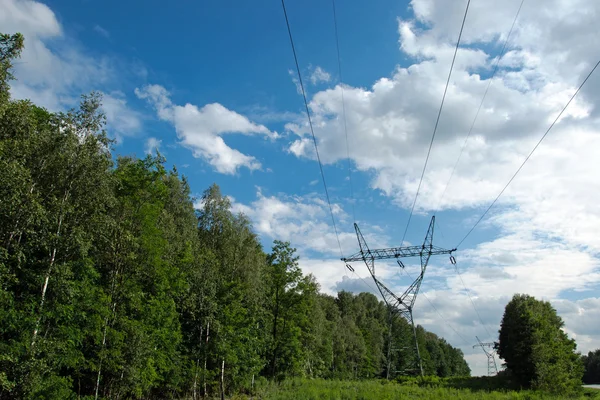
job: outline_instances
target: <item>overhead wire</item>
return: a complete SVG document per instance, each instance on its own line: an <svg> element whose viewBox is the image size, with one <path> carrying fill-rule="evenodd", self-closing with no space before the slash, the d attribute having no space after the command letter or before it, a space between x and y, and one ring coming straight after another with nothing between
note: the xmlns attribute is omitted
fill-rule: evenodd
<svg viewBox="0 0 600 400"><path fill-rule="evenodd" d="M498 56L492 73L488 80L488 84L481 100L467 135L461 147L459 155L455 163L451 173L440 198L438 205L435 209L438 209L442 202L451 181L465 149L467 143L471 135L489 90L492 82L498 70L499 64L506 51L508 43L525 0L521 0L521 1L514 18L510 29L504 42L502 49Z"/></svg>
<svg viewBox="0 0 600 400"><path fill-rule="evenodd" d="M338 72L341 94L342 111L343 119L343 124L345 136L347 159L348 177L351 196L351 203L353 218L353 222L356 222L355 203L354 191L353 187L351 169L351 160L350 155L348 134L346 112L344 93L340 52L337 18L335 0L332 0L333 16L334 22L335 38L337 54Z"/></svg>
<svg viewBox="0 0 600 400"><path fill-rule="evenodd" d="M415 196L404 233L402 239L401 244L403 244L409 227L416 203L422 184L424 176L430 155L436 134L439 122L450 81L452 72L455 62L460 43L471 0L468 0L462 22L452 61L448 75L443 95L437 116L431 140L429 146L426 158L420 178L419 184Z"/></svg>
<svg viewBox="0 0 600 400"><path fill-rule="evenodd" d="M345 103L342 71L339 41L339 36L335 0L332 0L332 5L336 47L336 51L338 67L338 73L340 85L341 95L342 110L343 124L345 136L347 161L348 177L350 187L352 212L353 216L353 221L356 222L355 205L354 207L355 200L351 170L351 160L350 155L347 122ZM357 274L355 270L349 270L358 278L377 296L378 291L371 286L364 278Z"/></svg>
<svg viewBox="0 0 600 400"><path fill-rule="evenodd" d="M462 244L469 236L496 203L501 196L522 169L529 159L545 138L577 95L588 80L600 64L600 59L591 70L572 96L571 97L545 132L525 159L500 192L480 217L455 247L456 248L460 247Z"/></svg>
<svg viewBox="0 0 600 400"><path fill-rule="evenodd" d="M438 309L433 303L427 296L424 292L419 293L424 297L430 305L440 317L443 321L447 327L448 327L462 339L467 345L471 345L469 341L452 326L448 321L441 313ZM414 280L408 271L404 270L404 271L409 278L414 281ZM396 275L400 277L401 277L399 273L397 271Z"/></svg>
<svg viewBox="0 0 600 400"><path fill-rule="evenodd" d="M473 308L475 312L478 317L479 321L484 328L489 337L493 337L492 336L487 328L486 324L483 321L470 293L470 291L467 287L458 268L458 266L456 262L454 264L455 273L456 272L460 280ZM440 233L444 236L439 224L437 220L436 219L435 223Z"/></svg>
<svg viewBox="0 0 600 400"><path fill-rule="evenodd" d="M491 75L488 79L488 83L485 90L474 117L466 137L461 147L459 155L453 167L451 174L447 181L437 206L435 209L438 209L442 203L450 183L456 171L456 169L461 159L469 139L472 133L481 110L494 78L499 68L499 64L505 53L510 39L525 0L521 0L520 3L500 52L496 59L495 65ZM457 264L454 264L454 268L474 310L481 324L484 328L487 334L491 337L490 333L482 319L468 288L465 284ZM436 221L438 228L443 235L438 222Z"/></svg>
<svg viewBox="0 0 600 400"><path fill-rule="evenodd" d="M371 286L364 278L359 275L354 271L350 271L355 275L368 287L370 288L373 294L377 297L378 297L378 295L379 291Z"/></svg>
<svg viewBox="0 0 600 400"><path fill-rule="evenodd" d="M285 5L285 0L281 1L293 55L299 82L304 103L310 130L318 162L328 205L334 230L340 253L340 257L343 258L343 254L334 215L332 208L328 191L324 172L318 149L318 147L307 100L306 93L303 82L293 38ZM377 293L375 289L363 278L354 271L350 271L355 275L368 287L370 288L373 293ZM337 41L337 22L336 24L336 43ZM345 109L344 111L344 122L345 120ZM338 50L338 60L339 58L339 48Z"/></svg>
<svg viewBox="0 0 600 400"><path fill-rule="evenodd" d="M316 138L308 105L306 94L303 83L301 73L289 22L284 0L281 1L289 37L299 81L311 134L313 141L318 162L328 205L340 253L341 258L343 258L343 253L335 220L328 191L324 172L318 149ZM339 53L339 49L337 29L337 23L335 13L335 2L334 5L334 18L336 33L336 44L338 49L337 53L338 57L338 65L341 81L341 63ZM362 277L354 271L350 271L355 275L374 293L378 292ZM347 132L344 99L342 97L344 120L344 125L347 141ZM349 149L347 146L348 158L349 160ZM352 193L351 191L353 201L354 199L353 190ZM349 177L351 178L349 166ZM354 205L353 207L353 215L354 213Z"/></svg>
<svg viewBox="0 0 600 400"><path fill-rule="evenodd" d="M309 126L313 141L316 155L320 170L322 180L330 214L338 245L341 259L343 258L343 254L333 211L328 190L323 167L319 153L317 142L308 105L305 88L303 84L301 72L296 52L295 47L284 0L281 0L282 7L286 23L288 33L292 50L302 95L303 98Z"/></svg>
<svg viewBox="0 0 600 400"><path fill-rule="evenodd" d="M454 267L454 268L463 286L474 310L481 324L484 328L488 336L488 337L492 337L486 325L483 321L470 293L470 291L466 286L456 263L455 262Z"/></svg>

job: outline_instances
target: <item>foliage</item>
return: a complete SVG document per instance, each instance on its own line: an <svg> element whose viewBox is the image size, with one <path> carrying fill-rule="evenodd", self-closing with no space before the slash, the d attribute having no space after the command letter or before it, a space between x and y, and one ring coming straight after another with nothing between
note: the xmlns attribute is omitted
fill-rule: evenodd
<svg viewBox="0 0 600 400"><path fill-rule="evenodd" d="M113 157L104 127L105 117L101 111L101 96L95 92L82 97L79 108L54 114L27 101L10 100L9 91L12 63L23 48L22 35L0 35L0 293L0 399L55 398L195 398L218 394L251 393L268 379L281 381L291 377L330 378L372 378L413 365L410 353L392 352L388 360L387 347L404 348L411 344L412 331L404 319L394 318L390 337L388 310L373 294L339 292L336 297L321 294L313 275L303 275L292 244L276 240L267 255L246 216L233 214L229 200L214 183L204 193L196 211L187 181L175 168L168 170L160 153L143 158ZM461 352L419 326L417 332L427 372L445 377L470 373Z"/></svg>
<svg viewBox="0 0 600 400"><path fill-rule="evenodd" d="M585 371L583 377L583 382L587 384L596 384L600 383L600 349L590 352L582 357L582 361L584 366Z"/></svg>
<svg viewBox="0 0 600 400"><path fill-rule="evenodd" d="M13 79L12 70L12 63L14 59L19 57L24 45L24 38L22 34L18 33L11 35L0 33L0 112L2 111L1 106L7 102L9 98L9 80Z"/></svg>
<svg viewBox="0 0 600 400"><path fill-rule="evenodd" d="M575 353L576 345L574 340L568 338L565 332L561 329L565 324L548 302L540 301L528 295L515 295L511 301L507 304L501 324L498 347L498 354L504 360L507 369L521 386L545 390L556 393L567 393L580 388L583 369L579 356Z"/></svg>

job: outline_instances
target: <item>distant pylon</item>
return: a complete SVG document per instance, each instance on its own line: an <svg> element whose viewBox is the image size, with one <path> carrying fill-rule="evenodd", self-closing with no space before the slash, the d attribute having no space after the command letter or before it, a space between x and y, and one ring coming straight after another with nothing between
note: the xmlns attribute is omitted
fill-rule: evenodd
<svg viewBox="0 0 600 400"><path fill-rule="evenodd" d="M498 374L497 366L495 359L495 352L494 348L495 344L490 342L486 343L481 342L477 336L476 337L478 344L474 345L473 348L481 347L481 348L487 357L488 371L488 376L493 376ZM487 350L486 347L493 349L490 351Z"/></svg>

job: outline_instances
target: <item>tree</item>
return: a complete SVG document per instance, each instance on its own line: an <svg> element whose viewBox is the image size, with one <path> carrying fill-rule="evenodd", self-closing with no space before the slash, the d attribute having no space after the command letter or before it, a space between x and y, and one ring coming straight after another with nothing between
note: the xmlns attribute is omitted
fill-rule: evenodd
<svg viewBox="0 0 600 400"><path fill-rule="evenodd" d="M392 340L392 348L403 349L413 337L406 320L394 317L394 337L388 336L389 314L387 307L372 294L339 292L337 298L319 293L319 286L313 275L303 275L295 250L290 243L275 240L271 254L266 255L248 217L231 213L231 203L215 183L203 193L200 210L195 210L186 179L165 167L166 160L159 154L142 159L114 156L105 131L100 94L83 95L79 108L63 113L52 113L25 100L11 100L9 90L12 62L22 51L22 35L0 35L0 399L43 398L194 398L251 391L256 375L285 379L292 376L356 379L383 376L389 368L399 369L408 364L406 354L386 355L387 341ZM454 374L464 361L461 353L419 326L420 341L427 356L428 371L442 375Z"/></svg>
<svg viewBox="0 0 600 400"><path fill-rule="evenodd" d="M563 394L576 389L580 386L583 370L580 358L575 352L576 348L575 341L568 338L567 334L562 330L564 323L549 302L536 300L533 296L517 294L507 305L502 319L499 340L497 347L499 356L505 361L505 366L513 375L519 384L524 387L530 387Z"/></svg>
<svg viewBox="0 0 600 400"><path fill-rule="evenodd" d="M587 355L582 356L582 360L584 365L585 371L583 377L583 382L587 384L596 384L600 383L600 348L592 352L591 350Z"/></svg>
<svg viewBox="0 0 600 400"><path fill-rule="evenodd" d="M296 249L292 248L289 242L282 242L275 239L271 255L267 256L268 270L268 306L270 311L271 329L269 363L269 375L274 378L281 371L288 371L293 370L295 365L298 361L299 351L299 332L293 320L299 316L293 314L293 309L297 306L301 296L301 286L302 274L298 264L298 258L295 254Z"/></svg>
<svg viewBox="0 0 600 400"><path fill-rule="evenodd" d="M12 74L12 61L20 56L24 43L24 38L22 34L16 33L12 35L0 33L0 113L3 105L9 100L9 91L10 87L8 81L14 78Z"/></svg>

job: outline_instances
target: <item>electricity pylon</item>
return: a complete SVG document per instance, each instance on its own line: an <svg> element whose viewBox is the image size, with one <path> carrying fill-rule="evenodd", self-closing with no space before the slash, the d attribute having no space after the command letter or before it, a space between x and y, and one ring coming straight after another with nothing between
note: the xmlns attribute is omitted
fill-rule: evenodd
<svg viewBox="0 0 600 400"><path fill-rule="evenodd" d="M488 363L488 376L493 376L498 374L497 366L495 359L495 352L494 348L495 344L490 342L486 343L481 342L477 335L476 338L479 344L474 345L473 348L480 347L486 355ZM493 349L490 351L487 350L486 347Z"/></svg>
<svg viewBox="0 0 600 400"><path fill-rule="evenodd" d="M415 345L414 350L416 357L415 370L419 371L422 377L423 371L413 317L413 309L424 275L429 260L432 255L451 254L457 249L447 250L433 245L433 238L435 217L433 215L424 241L421 246L410 246L380 249L370 250L356 222L354 226L359 244L360 251L352 256L342 259L350 270L354 270L348 263L356 261L364 261L377 287L390 311L391 315L398 315L406 319L412 327ZM420 256L421 266L421 271L419 275L401 296L397 296L376 277L375 270L375 260L396 259L400 267L404 269L404 265L399 258ZM388 361L390 357L391 341L388 343ZM392 326L390 317L390 336ZM450 259L454 263L454 256Z"/></svg>

